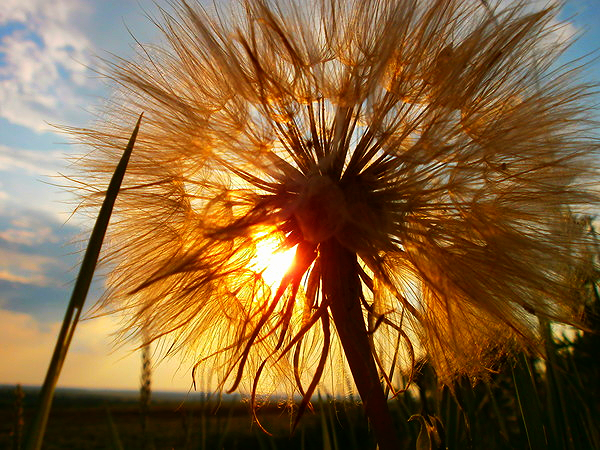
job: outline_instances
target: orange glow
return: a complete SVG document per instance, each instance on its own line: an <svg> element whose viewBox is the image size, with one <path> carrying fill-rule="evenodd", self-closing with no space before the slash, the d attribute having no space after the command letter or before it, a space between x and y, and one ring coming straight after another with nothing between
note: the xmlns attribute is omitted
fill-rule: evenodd
<svg viewBox="0 0 600 450"><path fill-rule="evenodd" d="M281 248L283 238L267 231L256 234L256 252L250 263L253 270L261 274L265 283L273 289L276 289L288 270L292 265L296 251L296 246L288 249Z"/></svg>

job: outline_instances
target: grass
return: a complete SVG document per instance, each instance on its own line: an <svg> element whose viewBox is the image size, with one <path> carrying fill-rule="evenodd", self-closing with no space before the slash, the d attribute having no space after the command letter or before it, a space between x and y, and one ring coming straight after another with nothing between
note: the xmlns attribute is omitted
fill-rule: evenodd
<svg viewBox="0 0 600 450"><path fill-rule="evenodd" d="M109 223L113 207L116 200L139 129L142 115L140 115L131 137L117 166L110 182L81 264L80 270L74 286L70 301L65 314L62 325L42 388L39 405L29 430L25 444L25 450L37 450L41 448L57 382L64 362L89 290L106 231Z"/></svg>
<svg viewBox="0 0 600 450"><path fill-rule="evenodd" d="M422 365L414 387L389 403L402 440L401 449L431 450L444 447L450 450L477 449L600 449L598 437L599 388L585 383L599 372L599 364L595 357L581 349L593 348L598 334L586 334L572 340L557 342L547 363L521 355L514 360L508 360L488 382L473 385L466 379L459 380L452 388L439 386L434 373L428 365ZM248 403L235 399L223 399L195 393L186 401L165 399L155 395L146 412L147 432L151 437L151 445L144 444L139 399L135 396L124 399L118 397L90 398L83 395L59 396L49 418L44 449L120 448L129 449L164 448L187 449L328 449L332 450L375 449L375 442L360 404L350 399L341 400L319 395L314 400L314 411L306 414L295 433L291 433L292 419L288 410L273 401L260 408L259 417L273 436L268 436L251 423ZM0 448L12 448L10 424L14 423L14 388L0 394ZM35 405L35 393L26 391L23 404L25 422L30 421Z"/></svg>
<svg viewBox="0 0 600 450"><path fill-rule="evenodd" d="M196 394L183 404L180 399L154 399L148 411L147 420L148 433L152 436L153 448L200 449L236 448L245 449L282 449L326 448L323 430L329 433L330 443L335 435L336 446L332 445L330 449L363 449L374 448L374 442L367 426L360 403L334 402L332 398L323 397L321 402L315 402L315 413L308 413L294 434L290 433L291 422L289 412L280 408L275 402L260 409L260 417L273 435L268 436L251 423L248 404L237 399L222 399ZM96 396L84 392L72 393L59 391L49 418L43 448L54 449L74 449L113 448L144 449L138 399L133 395L123 399L115 395ZM11 448L11 422L7 421L13 414L13 388L0 389L0 448ZM31 420L39 393L28 389L25 398L25 421Z"/></svg>

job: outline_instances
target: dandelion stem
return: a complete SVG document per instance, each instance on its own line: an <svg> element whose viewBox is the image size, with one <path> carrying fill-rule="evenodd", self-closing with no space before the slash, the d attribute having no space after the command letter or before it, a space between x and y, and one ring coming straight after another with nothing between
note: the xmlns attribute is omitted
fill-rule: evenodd
<svg viewBox="0 0 600 450"><path fill-rule="evenodd" d="M401 447L393 423L372 353L364 320L361 305L361 284L359 276L359 269L356 255L342 246L336 239L332 238L321 244L321 257L323 268L323 290L329 304L335 326L367 415L375 432L380 450L397 449Z"/></svg>

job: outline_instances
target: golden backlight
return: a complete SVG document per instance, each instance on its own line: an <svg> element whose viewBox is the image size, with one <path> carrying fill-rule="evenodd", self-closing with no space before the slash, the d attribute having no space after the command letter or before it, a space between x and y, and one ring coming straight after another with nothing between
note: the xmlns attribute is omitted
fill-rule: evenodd
<svg viewBox="0 0 600 450"><path fill-rule="evenodd" d="M276 289L288 270L292 265L296 251L296 246L288 249L281 249L283 238L268 232L261 232L256 235L256 253L251 262L251 269L261 274L265 283L273 289Z"/></svg>

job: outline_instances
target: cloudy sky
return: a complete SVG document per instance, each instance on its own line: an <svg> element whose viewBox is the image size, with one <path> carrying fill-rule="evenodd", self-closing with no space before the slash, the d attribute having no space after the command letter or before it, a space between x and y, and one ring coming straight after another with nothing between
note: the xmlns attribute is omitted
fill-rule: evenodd
<svg viewBox="0 0 600 450"><path fill-rule="evenodd" d="M130 30L141 42L151 42L157 34L144 14L152 14L156 7L151 0L5 0L0 4L0 362L0 384L41 384L76 272L81 244L68 244L85 238L78 218L68 218L71 208L69 195L56 186L61 183L57 174L65 169L67 157L83 150L67 143L68 138L55 131L51 124L85 126L92 118L91 110L108 91L103 82L89 67L98 67L96 56L106 56L108 51L125 57L132 54ZM139 375L139 355L128 348L113 349L111 335L117 325L114 318L103 317L82 322L78 329L59 384L63 386L101 388L137 388ZM568 0L560 17L571 22L570 31L586 32L572 48L569 57L576 58L600 48L600 0ZM189 372L184 368L176 372L177 361L161 363L153 380L155 389L187 389L190 383ZM600 63L592 62L588 78L600 81ZM89 307L98 298L99 282L87 301Z"/></svg>

